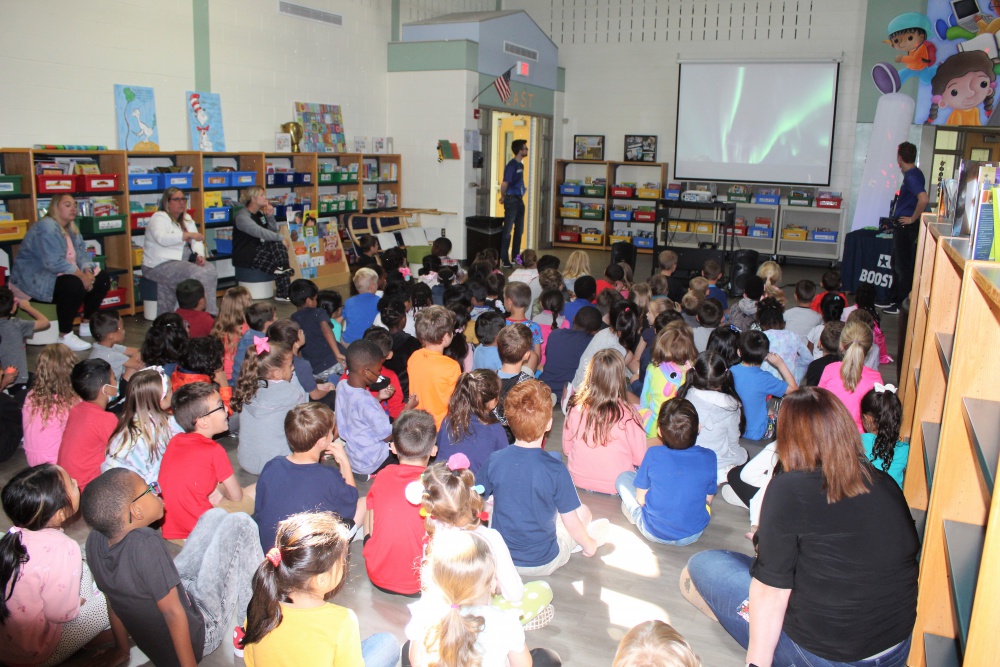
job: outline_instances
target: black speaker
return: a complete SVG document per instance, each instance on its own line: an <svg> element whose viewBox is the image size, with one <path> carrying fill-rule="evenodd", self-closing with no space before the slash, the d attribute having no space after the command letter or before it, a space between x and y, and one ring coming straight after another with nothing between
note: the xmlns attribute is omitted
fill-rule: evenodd
<svg viewBox="0 0 1000 667"><path fill-rule="evenodd" d="M611 263L616 264L620 262L625 262L630 266L634 274L636 265L637 247L630 242L620 241L612 244L611 249Z"/></svg>
<svg viewBox="0 0 1000 667"><path fill-rule="evenodd" d="M759 262L759 255L758 251L745 249L736 251L733 256L732 275L730 285L729 295L733 297L742 297L744 292L746 279L756 273Z"/></svg>

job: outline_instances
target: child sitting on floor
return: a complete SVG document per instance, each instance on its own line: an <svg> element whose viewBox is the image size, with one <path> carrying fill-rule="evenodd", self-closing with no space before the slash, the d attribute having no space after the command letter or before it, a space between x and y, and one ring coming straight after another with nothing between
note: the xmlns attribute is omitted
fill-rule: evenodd
<svg viewBox="0 0 1000 667"><path fill-rule="evenodd" d="M123 388L128 385L121 380L129 381L136 370L144 367L138 349L124 346L125 333L123 323L118 311L104 311L100 310L92 315L90 323L92 334L95 340L90 352L89 359L103 359L109 363L113 372Z"/></svg>
<svg viewBox="0 0 1000 667"><path fill-rule="evenodd" d="M112 413L106 411L107 404L118 395L118 384L109 364L102 359L89 359L75 364L70 377L72 387L82 400L70 409L57 460L58 465L67 471L82 489L99 475L110 437L117 426L118 420Z"/></svg>
<svg viewBox="0 0 1000 667"><path fill-rule="evenodd" d="M67 346L57 343L46 346L39 355L34 376L22 410L23 445L29 467L45 463L56 464L70 409L81 399L72 386L71 379L72 370L78 361L75 355Z"/></svg>
<svg viewBox="0 0 1000 667"><path fill-rule="evenodd" d="M317 306L318 289L311 280L298 279L292 282L289 290L290 300L298 310L289 317L299 325L305 336L305 342L301 351L302 356L310 362L313 370L313 375L317 382L326 382L331 375L338 376L342 371L338 364L337 353L338 347L330 324L328 312ZM361 337L362 330L357 333L357 338ZM374 293L367 296L374 297ZM367 269L362 270L373 273Z"/></svg>
<svg viewBox="0 0 1000 667"><path fill-rule="evenodd" d="M283 344L274 342L265 337L256 339L254 347L248 349L232 401L233 410L241 414L241 427L237 454L240 467L251 474L259 474L266 463L275 457L288 455L289 451L284 432L285 417L292 408L308 400L300 384L293 381L293 356L290 348Z"/></svg>
<svg viewBox="0 0 1000 667"><path fill-rule="evenodd" d="M389 465L377 473L366 498L367 515L365 521L364 557L366 570L373 585L384 592L414 597L420 592L419 563L422 556L425 532L424 522L418 507L407 499L406 489L409 484L419 479L432 455L436 454L434 422L431 416L423 410L411 410L403 413L394 425L392 432L392 449L400 463Z"/></svg>
<svg viewBox="0 0 1000 667"><path fill-rule="evenodd" d="M434 418L437 429L440 425L447 413L449 401L461 371L458 362L444 356L443 351L451 342L454 335L455 317L452 312L441 306L431 306L417 313L416 322L417 337L424 347L411 355L407 367L410 385L411 398L415 395L419 400L420 408L430 413Z"/></svg>
<svg viewBox="0 0 1000 667"><path fill-rule="evenodd" d="M891 384L885 385L878 384L864 395L861 404L862 421L865 431L861 438L866 455L874 467L889 474L902 489L908 460L909 443L898 440L902 415L902 406L897 396L895 387Z"/></svg>
<svg viewBox="0 0 1000 667"><path fill-rule="evenodd" d="M166 509L166 517L162 526L163 539L185 540L198 523L199 518L214 507L221 507L227 511L252 513L253 504L253 487L242 488L232 468L225 449L211 438L228 430L228 415L218 391L212 384L201 382L182 386L174 392L171 403L174 417L184 433L174 436L168 444L160 465L159 482L163 490L163 504Z"/></svg>
<svg viewBox="0 0 1000 667"><path fill-rule="evenodd" d="M140 349L140 355L145 366L161 366L168 377L172 375L189 340L186 324L180 316L175 313L166 313L158 316L152 323L147 331Z"/></svg>
<svg viewBox="0 0 1000 667"><path fill-rule="evenodd" d="M460 376L450 402L448 415L443 422L437 437L437 445L443 459L459 452L468 458L467 466L475 476L492 453L508 446L508 438L494 411L499 400L501 383L495 372L484 369L478 369Z"/></svg>
<svg viewBox="0 0 1000 667"><path fill-rule="evenodd" d="M344 327L342 338L342 342L347 345L362 337L365 330L371 326L378 312L377 307L379 298L376 294L378 287L378 273L370 268L362 268L357 271L352 279L358 294L347 299L343 307ZM309 337L307 330L307 342Z"/></svg>
<svg viewBox="0 0 1000 667"><path fill-rule="evenodd" d="M164 517L164 503L158 496L158 484L150 484L130 470L119 468L106 471L84 491L81 503L83 515L92 530L86 540L87 561L97 585L107 598L109 607L152 665L193 665L213 652L230 633L228 624L235 614L238 625L242 625L251 595L251 576L262 556L253 520L244 513L229 514L220 508L208 510L194 525L184 549L172 560L162 539L150 526Z"/></svg>
<svg viewBox="0 0 1000 667"><path fill-rule="evenodd" d="M4 594L0 599L0 620L5 630L0 636L0 645L5 661L14 664L61 664L85 645L99 638L106 642L112 640L112 632L107 630L109 622L108 605L104 596L94 588L90 569L82 558L79 544L63 532L62 525L72 520L79 508L81 492L66 471L49 462L21 471L6 484L2 492L3 511L14 526L0 536L0 559L5 565L0 571L0 581ZM129 647L127 643L102 656L114 665L128 659Z"/></svg>
<svg viewBox="0 0 1000 667"><path fill-rule="evenodd" d="M712 450L694 446L698 435L699 423L698 414L691 402L681 398L674 398L663 404L657 420L659 435L665 446L653 446L648 449L637 472L626 471L619 476L616 485L622 500L622 510L628 520L650 541L677 546L685 546L698 540L707 526L711 517L710 505L717 490L717 467L715 454Z"/></svg>
<svg viewBox="0 0 1000 667"><path fill-rule="evenodd" d="M269 549L274 545L278 523L297 513L308 511L334 511L346 527L352 529L363 521L365 513L364 498L360 499L350 464L341 440L334 438L336 424L333 411L322 403L307 403L294 407L285 418L284 431L291 454L273 458L264 465L257 483L254 512L262 548ZM338 466L324 465L322 458L329 454Z"/></svg>
<svg viewBox="0 0 1000 667"><path fill-rule="evenodd" d="M374 397L368 387L377 382L382 370L382 351L374 342L362 339L351 344L348 348L346 357L349 374L346 380L339 383L336 393L336 411L340 436L344 440L347 453L354 471L366 475L373 474L392 461L389 444L392 432L390 419L380 404L380 400L387 400L395 390L387 382Z"/></svg>
<svg viewBox="0 0 1000 667"><path fill-rule="evenodd" d="M245 316L248 327L238 342L234 358L230 387L236 385L243 362L246 357L246 350L253 345L254 337L265 337L268 327L276 321L276 311L273 303L267 302L258 302L251 305L246 311Z"/></svg>
<svg viewBox="0 0 1000 667"><path fill-rule="evenodd" d="M640 415L643 419L648 437L655 438L658 430L657 419L661 406L668 400L674 397L685 381L685 377L697 356L690 328L680 321L668 325L659 332L654 342L651 358L651 363L647 370L640 398Z"/></svg>
<svg viewBox="0 0 1000 667"><path fill-rule="evenodd" d="M210 334L220 339L224 347L224 358L223 367L227 378L232 384L234 369L234 363L237 347L242 337L249 328L246 319L246 310L253 305L253 299L246 287L231 287L226 291L219 306L219 314L212 327Z"/></svg>
<svg viewBox="0 0 1000 667"><path fill-rule="evenodd" d="M776 415L769 414L768 405L769 397L782 397L788 392L798 388L796 380L781 358L770 351L770 342L763 332L751 330L741 334L739 345L740 363L730 368L736 391L742 404L745 417L745 429L742 436L749 440L773 440L776 420ZM777 369L783 379L776 378L760 367L766 361Z"/></svg>
<svg viewBox="0 0 1000 667"><path fill-rule="evenodd" d="M223 368L223 348L221 342L215 337L208 336L189 340L182 354L180 362L175 369L171 377L172 386L175 391L186 384L202 382L214 383L218 385L218 389L228 413L233 414L230 406L233 392L232 388L225 379Z"/></svg>
<svg viewBox="0 0 1000 667"><path fill-rule="evenodd" d="M526 284L517 282L509 282L504 291L504 308L509 314L506 320L506 325L522 324L528 327L532 335L532 353L526 363L533 371L538 368L541 354L541 348L543 340L541 328L537 323L526 319L526 313L531 301L530 289Z"/></svg>
<svg viewBox="0 0 1000 667"><path fill-rule="evenodd" d="M194 337L209 336L214 325L214 318L206 310L206 297L204 287L200 281L191 278L181 281L176 288L176 293L178 308L174 311L188 323L190 335Z"/></svg>
<svg viewBox="0 0 1000 667"><path fill-rule="evenodd" d="M483 369L494 371L499 371L502 365L497 345L497 336L506 325L504 316L494 311L489 311L481 314L475 321L475 331L479 344L474 351L473 366L474 370Z"/></svg>
<svg viewBox="0 0 1000 667"><path fill-rule="evenodd" d="M246 619L246 633L240 637L237 652L243 655L246 666L283 664L364 665L371 667L392 667L399 659L399 644L390 633L380 633L361 641L358 619L352 610L327 602L342 587L346 579L349 537L339 518L330 511L294 514L277 525L277 534L253 576L252 585L253 592Z"/></svg>
<svg viewBox="0 0 1000 667"><path fill-rule="evenodd" d="M688 642L671 625L658 620L651 620L637 625L628 631L622 639L617 650L612 667L650 667L654 665L658 667L702 667L702 663Z"/></svg>
<svg viewBox="0 0 1000 667"><path fill-rule="evenodd" d="M383 355L383 365L376 384L380 389L372 389L372 393L377 395L386 381L393 389L393 393L382 403L389 417L391 421L399 417L403 410L415 408L415 403L407 408L404 394L398 376L384 364L393 357L392 344L392 337L386 328L372 326L365 332L364 339L376 343Z"/></svg>
<svg viewBox="0 0 1000 667"><path fill-rule="evenodd" d="M494 453L481 470L477 479L484 487L483 498L494 497L493 527L500 532L520 573L529 576L544 576L552 573L569 561L570 555L578 543L585 557L592 557L602 542L607 523L606 519L591 526L591 512L580 500L569 472L561 462L541 449L542 441L552 425L552 406L550 388L536 380L527 380L514 387L507 396L506 408L509 426L515 437L514 445Z"/></svg>
<svg viewBox="0 0 1000 667"><path fill-rule="evenodd" d="M321 401L332 409L334 405L334 386L331 382L317 383L313 377L311 365L299 353L305 342L305 337L298 324L290 319L280 319L267 328L267 337L270 342L283 344L291 349L292 353L293 375L293 381L297 383L312 401Z"/></svg>
<svg viewBox="0 0 1000 667"><path fill-rule="evenodd" d="M13 385L22 385L29 382L29 377L25 341L33 336L35 332L47 330L50 325L50 321L29 303L18 300L8 286L0 286L0 356L5 366L17 367L17 375ZM19 319L14 316L19 308L32 318L32 320ZM90 348L89 344L79 340L81 345L86 345L85 349ZM73 338L77 337L70 332Z"/></svg>
<svg viewBox="0 0 1000 667"><path fill-rule="evenodd" d="M162 458L168 443L173 436L181 432L179 427L169 414L172 392L169 380L158 366L137 371L127 386L123 412L108 445L106 458L101 466L102 471L121 466L134 471L149 483L157 481Z"/></svg>

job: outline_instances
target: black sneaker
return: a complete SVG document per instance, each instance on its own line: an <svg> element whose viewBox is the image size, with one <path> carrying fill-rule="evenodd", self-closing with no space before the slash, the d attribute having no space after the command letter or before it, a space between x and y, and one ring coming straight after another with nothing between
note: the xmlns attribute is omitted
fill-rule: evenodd
<svg viewBox="0 0 1000 667"><path fill-rule="evenodd" d="M873 305L879 309L885 309L889 308L893 305L890 301L890 303L881 303L877 302Z"/></svg>
<svg viewBox="0 0 1000 667"><path fill-rule="evenodd" d="M882 315L895 315L900 313L900 309L899 306L895 304L891 306L882 310Z"/></svg>

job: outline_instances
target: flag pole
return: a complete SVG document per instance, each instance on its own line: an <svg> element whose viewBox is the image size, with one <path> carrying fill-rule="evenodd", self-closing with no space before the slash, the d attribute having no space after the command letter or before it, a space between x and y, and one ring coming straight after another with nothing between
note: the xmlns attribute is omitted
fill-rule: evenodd
<svg viewBox="0 0 1000 667"><path fill-rule="evenodd" d="M475 102L481 94L490 88L498 78L502 77L513 70L515 66L511 66L509 69L497 77L495 77L493 81L477 93L475 97L469 102Z"/></svg>

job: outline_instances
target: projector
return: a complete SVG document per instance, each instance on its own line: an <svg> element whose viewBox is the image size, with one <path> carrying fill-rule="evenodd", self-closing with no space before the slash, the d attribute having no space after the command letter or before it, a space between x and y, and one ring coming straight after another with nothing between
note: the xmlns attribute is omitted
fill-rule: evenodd
<svg viewBox="0 0 1000 667"><path fill-rule="evenodd" d="M710 192L698 190L687 190L682 193L681 200L686 202L709 203L713 201L714 197Z"/></svg>

